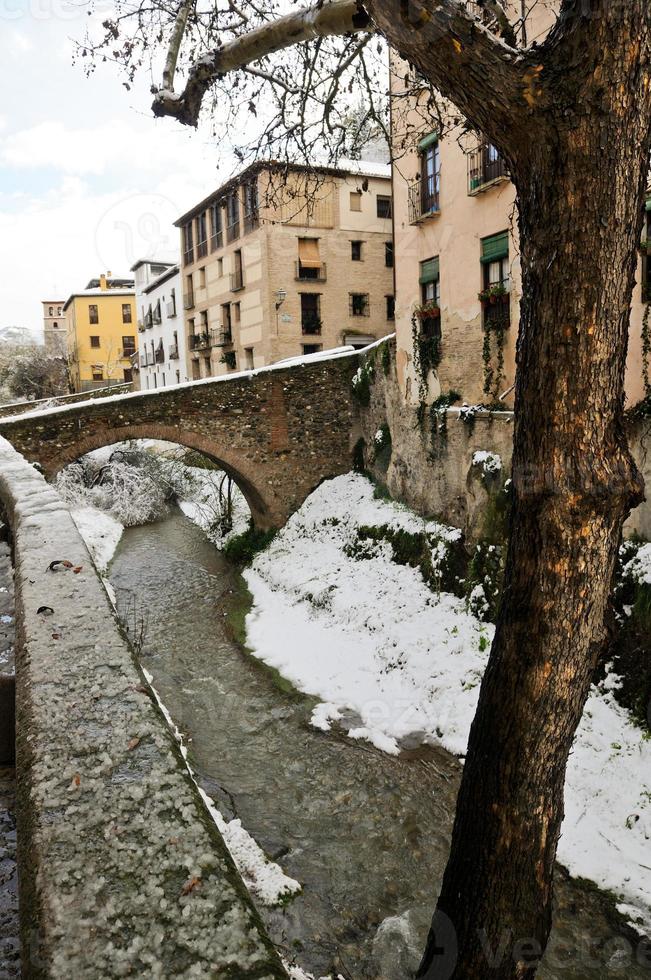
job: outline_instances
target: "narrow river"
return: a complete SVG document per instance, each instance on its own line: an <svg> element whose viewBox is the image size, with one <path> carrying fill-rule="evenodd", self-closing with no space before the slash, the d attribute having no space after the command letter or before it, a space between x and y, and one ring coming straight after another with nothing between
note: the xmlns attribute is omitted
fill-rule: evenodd
<svg viewBox="0 0 651 980"><path fill-rule="evenodd" d="M237 816L269 855L304 886L302 894L278 910L260 909L274 941L317 977L334 969L350 980L406 980L418 959L446 860L459 775L458 762L443 751L418 751L396 759L342 736L321 733L308 725L313 701L287 689L232 640L226 619L241 599L242 580L193 523L176 512L167 521L125 531L109 575L124 617L133 616L134 595L137 614L145 617L147 625L142 661L177 724L190 740L190 761L206 791L213 796L226 817ZM554 934L540 977L570 980L604 977L651 978L651 967L638 964L627 940L620 935L610 905L599 893L559 878Z"/></svg>

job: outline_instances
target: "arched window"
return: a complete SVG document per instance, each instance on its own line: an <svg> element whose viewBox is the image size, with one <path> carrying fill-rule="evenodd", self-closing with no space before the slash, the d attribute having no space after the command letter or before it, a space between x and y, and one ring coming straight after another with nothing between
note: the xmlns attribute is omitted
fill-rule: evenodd
<svg viewBox="0 0 651 980"><path fill-rule="evenodd" d="M53 315L53 307L51 306L49 306L49 311L48 315L51 316Z"/></svg>
<svg viewBox="0 0 651 980"><path fill-rule="evenodd" d="M58 324L57 322L53 322L53 329L58 329Z"/></svg>

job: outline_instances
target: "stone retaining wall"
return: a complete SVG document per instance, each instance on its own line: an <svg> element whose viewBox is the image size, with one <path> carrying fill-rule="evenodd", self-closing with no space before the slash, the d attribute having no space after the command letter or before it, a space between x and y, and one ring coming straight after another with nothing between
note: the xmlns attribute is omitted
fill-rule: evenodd
<svg viewBox="0 0 651 980"><path fill-rule="evenodd" d="M417 410L405 404L399 391L395 371L395 342L389 341L391 356L389 372L384 371L381 348L371 352L374 368L370 405L360 409L357 436L364 439L366 466L377 479L384 482L393 497L404 502L421 514L433 516L462 529L471 543L487 536L486 519L494 510L489 499L490 489L472 464L474 453L482 450L496 453L501 457L504 477L510 476L513 429L513 412L479 412L469 421L463 421L458 408L448 409L445 435L434 435L428 411L419 421ZM629 421L629 444L643 476L651 499L651 419ZM647 500L633 511L625 526L625 534L637 533L651 540L651 500ZM375 433L385 421L389 425L392 439L392 455L374 460L373 443Z"/></svg>
<svg viewBox="0 0 651 980"><path fill-rule="evenodd" d="M4 439L0 439L0 497L11 527L15 558L16 614L17 796L23 977L59 980L104 980L108 977L222 977L226 980L271 980L286 976L220 835L201 801L116 620L105 591L67 509L52 488Z"/></svg>

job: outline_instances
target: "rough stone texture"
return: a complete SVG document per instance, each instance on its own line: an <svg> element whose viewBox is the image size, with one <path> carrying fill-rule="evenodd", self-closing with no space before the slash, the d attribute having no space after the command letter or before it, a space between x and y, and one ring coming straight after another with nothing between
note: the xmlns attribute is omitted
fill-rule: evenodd
<svg viewBox="0 0 651 980"><path fill-rule="evenodd" d="M6 441L0 438L0 498L6 510L14 544L16 601L17 805L23 976L30 978L93 980L122 976L159 977L281 978L286 976L222 840L200 800L172 738L149 693L71 517L58 495ZM66 560L73 567L49 569L51 562Z"/></svg>
<svg viewBox="0 0 651 980"><path fill-rule="evenodd" d="M485 535L484 518L488 510L489 496L485 482L477 478L477 468L472 466L472 455L480 449L500 454L506 476L510 476L512 449L512 412L478 413L472 425L460 421L457 407L447 412L447 439L432 440L429 413L419 425L416 408L405 405L397 384L395 368L395 341L388 341L391 352L391 366L388 376L384 371L378 347L370 355L374 363L374 379L369 407L360 409L357 436L362 435L366 444L365 456L367 467L374 476L386 484L393 497L403 501L422 514L436 517L462 529L472 543ZM651 419L629 423L629 440L633 454L645 478L647 487L651 487ZM625 526L625 534L636 532L651 540L651 503L647 501L634 510ZM374 463L372 446L375 433L384 422L388 423L392 438L392 451L388 468L384 459Z"/></svg>
<svg viewBox="0 0 651 980"><path fill-rule="evenodd" d="M15 796L15 774L13 768L0 768L0 980L11 980L20 976L20 954L16 849Z"/></svg>
<svg viewBox="0 0 651 980"><path fill-rule="evenodd" d="M0 766L14 763L15 721L15 681L14 640L15 642L13 571L9 544L0 540ZM0 522L0 530L7 529Z"/></svg>
<svg viewBox="0 0 651 980"><path fill-rule="evenodd" d="M349 383L357 365L357 355L345 355L326 360L260 371L145 393L138 393L52 410L26 418L0 421L0 436L4 436L31 461L39 462L48 476L89 450L131 438L153 438L174 441L208 454L234 478L247 498L255 523L262 528L280 526L322 480L350 470L350 433L353 415Z"/></svg>

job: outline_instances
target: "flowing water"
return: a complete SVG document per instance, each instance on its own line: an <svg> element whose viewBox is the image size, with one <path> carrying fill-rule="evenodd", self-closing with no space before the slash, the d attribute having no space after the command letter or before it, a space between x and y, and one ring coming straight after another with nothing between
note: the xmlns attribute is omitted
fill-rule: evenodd
<svg viewBox="0 0 651 980"><path fill-rule="evenodd" d="M303 892L279 910L259 909L276 944L317 976L334 969L350 980L406 980L417 963L446 861L460 765L444 751L416 749L396 758L340 735L322 733L308 726L313 700L290 690L234 642L228 619L242 609L242 580L193 523L176 512L167 520L125 532L111 567L110 578L124 617L146 617L146 641L141 657L172 717L190 740L190 760L204 789L215 799L226 817L237 816L270 856L303 885ZM539 977L572 980L607 977L651 978L651 962L642 966L643 951L620 933L610 902L596 891L566 880L559 872L554 934Z"/></svg>

